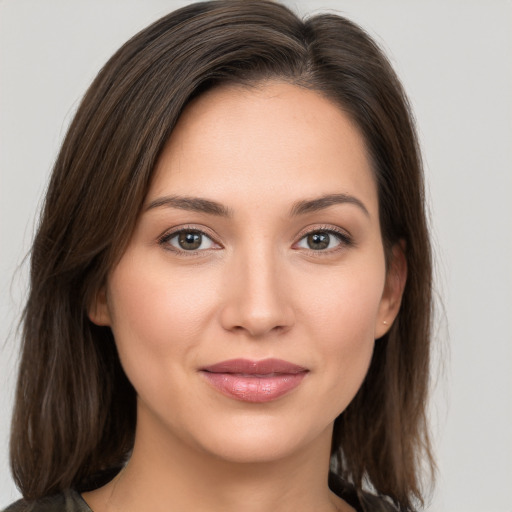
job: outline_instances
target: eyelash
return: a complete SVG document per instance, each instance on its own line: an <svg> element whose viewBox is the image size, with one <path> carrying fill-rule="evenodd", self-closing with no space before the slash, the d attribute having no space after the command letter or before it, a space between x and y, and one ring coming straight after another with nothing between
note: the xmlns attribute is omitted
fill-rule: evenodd
<svg viewBox="0 0 512 512"><path fill-rule="evenodd" d="M173 246L168 242L182 233L193 233L198 234L211 240L215 244L220 246L219 242L216 242L214 237L203 229L192 226L185 226L178 229L167 232L160 236L157 241L164 249L175 253L179 255L188 256L198 255L203 252L211 250L219 250L217 249L186 250L184 250Z"/></svg>
<svg viewBox="0 0 512 512"><path fill-rule="evenodd" d="M339 244L334 248L322 250L316 249L303 249L315 256L325 256L353 246L355 245L352 237L345 232L341 230L336 229L331 226L320 226L301 233L297 241L292 245L296 245L308 236L321 233L333 236L338 240ZM193 256L211 250L218 250L218 248L213 248L194 250L184 250L173 246L168 242L182 233L195 233L207 238L213 243L223 248L215 239L212 235L202 229L191 226L186 226L166 233L158 238L157 242L167 250L183 256Z"/></svg>
<svg viewBox="0 0 512 512"><path fill-rule="evenodd" d="M354 246L355 244L353 238L346 232L340 229L337 229L332 226L318 226L313 229L307 230L301 233L300 233L298 241L294 245L294 246L307 237L318 233L327 234L336 238L339 242L337 246L333 248L324 250L306 249L310 254L317 257L328 256L343 250Z"/></svg>

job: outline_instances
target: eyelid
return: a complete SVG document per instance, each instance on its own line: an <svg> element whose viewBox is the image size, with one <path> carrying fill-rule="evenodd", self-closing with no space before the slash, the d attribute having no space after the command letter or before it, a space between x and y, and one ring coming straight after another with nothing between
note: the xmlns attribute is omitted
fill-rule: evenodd
<svg viewBox="0 0 512 512"><path fill-rule="evenodd" d="M219 248L223 248L222 244L217 240L217 236L209 229L204 226L192 225L180 225L168 229L159 236L157 238L157 243L162 246L166 246L163 248L180 255L182 254L190 256L199 254L200 253L205 253L212 250L218 250ZM166 243L181 232L196 232L210 239L213 243L220 247L186 251Z"/></svg>
<svg viewBox="0 0 512 512"><path fill-rule="evenodd" d="M200 225L188 224L175 226L164 231L161 235L157 237L157 244L164 246L164 248L177 254L182 254L190 256L196 255L200 253L205 253L212 250L217 250L224 247L218 240L218 236L211 231L208 227ZM330 234L338 238L340 244L336 247L331 249L319 250L300 248L301 250L305 250L315 255L329 254L355 245L352 235L345 230L337 226L329 224L330 225L317 225L309 226L301 230L295 238L296 240L293 245L292 248L305 237L316 232L322 232ZM200 233L208 238L219 247L213 248L186 251L167 244L170 239L182 232L188 231L194 231ZM295 250L300 250L296 247Z"/></svg>
<svg viewBox="0 0 512 512"><path fill-rule="evenodd" d="M316 225L312 226L309 226L300 231L296 238L296 242L294 242L294 246L307 236L318 232L331 234L338 238L340 245L334 248L322 250L304 249L305 250L316 255L328 254L354 246L355 243L351 234L346 231L346 230L334 225Z"/></svg>

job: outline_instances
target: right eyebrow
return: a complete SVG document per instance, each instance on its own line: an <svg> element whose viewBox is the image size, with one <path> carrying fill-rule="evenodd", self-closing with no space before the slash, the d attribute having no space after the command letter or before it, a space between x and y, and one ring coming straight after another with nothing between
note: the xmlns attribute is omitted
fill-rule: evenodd
<svg viewBox="0 0 512 512"><path fill-rule="evenodd" d="M163 196L152 201L143 209L146 211L157 208L165 207L197 212L224 217L231 217L232 213L229 208L217 202L203 198L184 196Z"/></svg>

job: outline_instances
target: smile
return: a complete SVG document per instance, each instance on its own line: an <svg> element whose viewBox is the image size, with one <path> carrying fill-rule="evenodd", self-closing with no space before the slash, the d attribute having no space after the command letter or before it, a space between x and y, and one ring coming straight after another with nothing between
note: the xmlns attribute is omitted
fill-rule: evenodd
<svg viewBox="0 0 512 512"><path fill-rule="evenodd" d="M245 402L260 403L272 401L285 395L297 387L308 372L306 368L278 359L267 359L259 361L254 361L243 359L233 359L202 368L201 372L209 383L216 389L228 397Z"/></svg>

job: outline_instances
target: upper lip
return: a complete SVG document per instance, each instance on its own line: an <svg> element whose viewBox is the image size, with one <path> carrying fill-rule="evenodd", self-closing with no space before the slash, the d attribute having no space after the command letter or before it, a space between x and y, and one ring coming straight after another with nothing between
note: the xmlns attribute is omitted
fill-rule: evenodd
<svg viewBox="0 0 512 512"><path fill-rule="evenodd" d="M299 365L283 360L272 358L257 361L239 358L219 362L209 366L202 367L200 370L213 373L228 373L254 375L285 374L296 374L307 371L307 369Z"/></svg>

